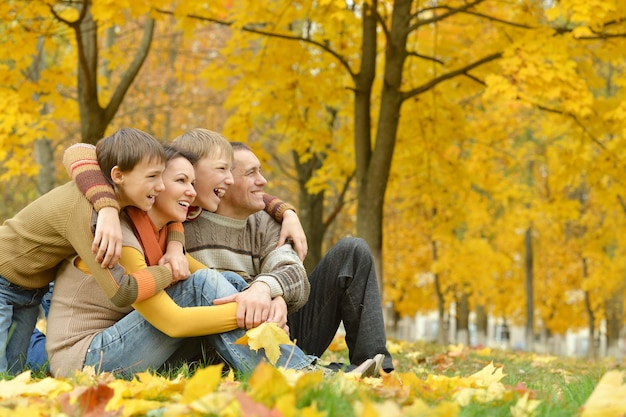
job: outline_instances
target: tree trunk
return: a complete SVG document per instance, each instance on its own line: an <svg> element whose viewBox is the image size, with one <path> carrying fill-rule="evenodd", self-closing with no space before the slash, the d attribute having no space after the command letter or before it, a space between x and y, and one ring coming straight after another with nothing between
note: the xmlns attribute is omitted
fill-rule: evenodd
<svg viewBox="0 0 626 417"><path fill-rule="evenodd" d="M596 357L595 334L595 322L596 318L591 303L589 290L585 290L584 295L584 303L588 318L588 329L589 333L588 342L588 349L587 356L589 359L593 359ZM588 274L587 267L587 263L584 257L582 261L583 265L583 280L587 278Z"/></svg>
<svg viewBox="0 0 626 417"><path fill-rule="evenodd" d="M305 186L314 173L321 165L321 162L315 155L305 163L299 163L299 157L296 152L293 152L293 157L298 176L299 196L299 217L307 237L308 249L308 253L304 263L306 269L309 275L322 258L322 249L326 228L324 221L324 201L325 193L310 194Z"/></svg>
<svg viewBox="0 0 626 417"><path fill-rule="evenodd" d="M478 347L483 347L487 345L488 317L484 305L478 305L475 312L476 314L476 328L477 332L476 337L476 343Z"/></svg>
<svg viewBox="0 0 626 417"><path fill-rule="evenodd" d="M525 282L526 286L526 315L525 338L525 349L530 352L534 352L534 292L533 257L532 234L532 227L528 227L525 234L525 274L526 278Z"/></svg>
<svg viewBox="0 0 626 417"><path fill-rule="evenodd" d="M357 210L357 234L368 242L374 256L381 297L384 295L382 260L382 235L383 203L393 155L399 121L400 109L403 99L401 90L402 74L407 53L406 44L409 28L412 0L397 0L394 4L387 46L385 52L384 82L381 97L375 145L374 149L371 137L372 128L371 117L372 84L375 78L377 54L377 22L376 11L378 2L373 0L369 8L364 4L362 53L361 68L355 79L355 143L357 190L358 201Z"/></svg>
<svg viewBox="0 0 626 417"><path fill-rule="evenodd" d="M606 324L607 332L606 336L607 348L607 356L620 359L624 356L619 348L619 340L624 318L623 311L623 291L618 291L609 299L605 301L606 319Z"/></svg>
<svg viewBox="0 0 626 417"><path fill-rule="evenodd" d="M38 175L37 186L39 193L43 195L54 188L56 184L55 177L55 171L53 151L50 140L43 138L35 140L35 155L37 163L42 166Z"/></svg>
<svg viewBox="0 0 626 417"><path fill-rule="evenodd" d="M457 343L461 343L466 346L470 346L469 321L469 314L470 310L469 305L469 297L467 293L463 292L457 300L456 313L456 323Z"/></svg>
<svg viewBox="0 0 626 417"><path fill-rule="evenodd" d="M438 322L437 335L437 343L441 345L446 345L448 341L447 328L445 320L445 300L443 292L441 286L439 273L434 273L434 281L435 293L437 297ZM437 261L438 257L436 243L435 241L431 241L433 264Z"/></svg>
<svg viewBox="0 0 626 417"><path fill-rule="evenodd" d="M75 35L77 48L78 70L77 82L78 88L78 99L81 129L81 141L94 144L104 136L106 129L118 110L124 97L145 61L151 45L154 28L154 21L151 17L146 18L143 36L131 63L121 77L107 105L102 107L99 101L98 72L98 29L91 13L91 0L84 0L80 7L78 20L72 22L62 21L73 29Z"/></svg>
<svg viewBox="0 0 626 417"><path fill-rule="evenodd" d="M51 143L48 138L43 137L35 140L34 145L35 162L41 166L37 179L37 189L40 195L42 195L53 189L56 183L55 178L55 174L54 157ZM44 39L40 38L37 45L37 54L33 56L33 61L30 68L29 77L34 81L38 81L45 66ZM48 109L45 105L39 113L43 116L48 113ZM39 95L35 93L34 97L36 102Z"/></svg>

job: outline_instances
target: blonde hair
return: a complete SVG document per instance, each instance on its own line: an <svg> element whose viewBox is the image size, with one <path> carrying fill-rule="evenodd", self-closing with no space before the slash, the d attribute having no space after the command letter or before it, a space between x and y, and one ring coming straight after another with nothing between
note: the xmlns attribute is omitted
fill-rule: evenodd
<svg viewBox="0 0 626 417"><path fill-rule="evenodd" d="M130 171L139 163L147 157L149 161L166 162L165 152L162 144L149 134L134 128L122 128L111 135L99 140L96 145L96 152L99 165L106 178L112 183L111 175L111 171L114 166L118 166L121 171L126 172Z"/></svg>
<svg viewBox="0 0 626 417"><path fill-rule="evenodd" d="M195 153L199 159L207 157L211 159L215 159L219 157L224 157L232 162L233 158L233 150L231 144L219 133L203 128L194 128L183 133L172 141L178 148Z"/></svg>

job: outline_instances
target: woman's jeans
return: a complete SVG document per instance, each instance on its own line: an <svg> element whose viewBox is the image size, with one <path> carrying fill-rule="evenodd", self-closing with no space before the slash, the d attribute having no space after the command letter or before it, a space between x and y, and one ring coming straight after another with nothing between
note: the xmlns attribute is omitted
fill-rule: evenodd
<svg viewBox="0 0 626 417"><path fill-rule="evenodd" d="M39 306L44 295L48 291L48 287L31 290L13 284L0 275L0 373L6 373L15 374L20 372L25 361L29 344L39 313Z"/></svg>
<svg viewBox="0 0 626 417"><path fill-rule="evenodd" d="M191 338L171 338L155 328L136 311L132 311L114 325L96 336L92 341L84 364L94 366L97 371L118 372L126 376L149 369L157 369L169 363L169 359L173 357L181 358L180 351L184 351L188 359L201 357L205 343L214 348L217 352L233 369L242 373L249 373L266 358L263 350L253 351L246 345L233 343L246 333L244 329L238 329L224 333ZM188 279L178 282L165 290L177 305L184 307L213 305L213 300L239 292L231 283L237 284L239 288L245 288L245 281L234 274L229 274L227 278L215 270L204 269L195 272ZM294 369L301 369L314 362L316 358L305 354L299 347L288 345L281 345L281 355L276 365Z"/></svg>

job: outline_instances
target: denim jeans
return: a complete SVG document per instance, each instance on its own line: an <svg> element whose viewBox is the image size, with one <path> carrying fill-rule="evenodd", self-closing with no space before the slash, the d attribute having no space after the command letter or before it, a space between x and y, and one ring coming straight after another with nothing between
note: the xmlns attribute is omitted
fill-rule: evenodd
<svg viewBox="0 0 626 417"><path fill-rule="evenodd" d="M344 238L331 248L309 276L311 287L309 299L303 308L288 316L288 320L291 336L304 351L320 357L331 343L342 320L346 331L346 341L349 351L349 357L352 368L379 353L386 355L382 367L387 371L393 370L392 358L386 347L386 337L380 296L372 254L366 242L359 238Z"/></svg>
<svg viewBox="0 0 626 417"><path fill-rule="evenodd" d="M30 339L25 366L30 369L42 371L49 371L49 367L47 355L45 348L46 335L36 328L35 329ZM45 295L43 296L41 304L46 319L47 319L51 301L54 283L50 283L49 288Z"/></svg>
<svg viewBox="0 0 626 417"><path fill-rule="evenodd" d="M85 365L90 365L101 371L115 372L127 377L137 372L160 368L169 363L170 358L180 358L179 351L183 349L190 358L201 356L204 344L213 347L222 358L235 370L244 373L252 371L261 361L266 360L263 350L255 351L246 346L233 343L245 334L245 330L239 329L224 333L191 338L172 338L159 331L149 323L136 311L132 311L114 325L96 336L92 341L86 356ZM221 274L212 269L204 269L196 272L186 279L165 290L180 307L201 306L210 306L214 300L237 292L236 288ZM276 365L296 369L303 368L315 361L315 357L306 355L297 347L285 345L281 347L281 355Z"/></svg>
<svg viewBox="0 0 626 417"><path fill-rule="evenodd" d="M42 298L47 291L48 287L37 289L26 289L11 283L0 275L0 373L16 374L20 372L25 361L31 336L35 327Z"/></svg>

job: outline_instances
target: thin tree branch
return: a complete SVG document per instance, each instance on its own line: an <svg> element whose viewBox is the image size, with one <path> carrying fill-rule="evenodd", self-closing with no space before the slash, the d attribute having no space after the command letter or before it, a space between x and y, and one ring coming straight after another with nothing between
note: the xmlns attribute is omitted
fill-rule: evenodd
<svg viewBox="0 0 626 417"><path fill-rule="evenodd" d="M355 74L352 70L349 64L342 55L337 52L328 45L305 37L287 34L282 34L255 28L249 25L245 25L240 29L246 32L282 39L296 41L300 41L317 46L318 47L330 54L344 67L353 79L355 79ZM186 17L218 24L229 27L233 25L234 22L230 22L219 19L191 14L190 15L186 15ZM174 15L174 13L170 11L162 9L154 9L161 14Z"/></svg>
<svg viewBox="0 0 626 417"><path fill-rule="evenodd" d="M84 79L87 85L85 86L87 91L91 91L96 88L92 83L92 81L88 75L89 73L89 64L85 52L83 41L83 35L81 29L81 25L88 12L90 0L85 0L81 3L81 7L78 19L72 22L69 21L61 17L54 9L53 4L49 5L49 9L55 18L62 23L66 24L68 26L74 31L77 44L78 58L80 69L85 75Z"/></svg>
<svg viewBox="0 0 626 417"><path fill-rule="evenodd" d="M390 35L389 28L387 27L386 23L383 18L378 12L377 10L374 10L374 14L382 29L386 39L387 43L389 43L389 39Z"/></svg>
<svg viewBox="0 0 626 417"><path fill-rule="evenodd" d="M416 58L424 59L430 61L435 62L442 65L444 64L444 61L441 60L434 57L432 57L420 54L416 52L407 52L407 56L418 57Z"/></svg>
<svg viewBox="0 0 626 417"><path fill-rule="evenodd" d="M606 146L606 145L591 133L585 124L580 121L575 115L566 113L560 110L551 108L542 105L536 104L532 104L537 108L544 111L565 116L567 116L573 120L582 130L600 149L608 154L616 165L619 168L623 171L626 167L622 166L623 164L616 157ZM624 183L618 178L614 179L621 184Z"/></svg>
<svg viewBox="0 0 626 417"><path fill-rule="evenodd" d="M442 82L462 74L467 75L467 72L483 64L493 61L502 57L502 53L498 52L487 56L464 67L447 73L435 78L423 85L403 93L402 96L402 101L429 90L438 84Z"/></svg>
<svg viewBox="0 0 626 417"><path fill-rule="evenodd" d="M485 1L486 0L476 0L473 2L468 3L462 7L456 9L450 8L445 8L449 11L442 14L428 19L420 20L408 28L409 33L415 30L421 26L426 25L440 21L458 13L462 13L475 6Z"/></svg>
<svg viewBox="0 0 626 417"><path fill-rule="evenodd" d="M535 29L535 27L514 22L509 21L492 16L486 14L473 11L469 10L464 10L463 13L487 19L488 20L519 28L526 29ZM456 10L448 6L441 6L441 8L453 10Z"/></svg>
<svg viewBox="0 0 626 417"><path fill-rule="evenodd" d="M107 120L111 120L116 113L120 106L126 93L132 84L148 55L152 41L154 32L155 22L154 18L148 17L144 31L143 37L136 54L132 62L122 76L110 100L105 109L105 116Z"/></svg>
<svg viewBox="0 0 626 417"><path fill-rule="evenodd" d="M332 211L323 223L325 228L328 228L333 222L336 218L341 212L346 202L345 197L349 188L349 185L355 176L354 172L348 176L345 181L337 200L337 203Z"/></svg>

